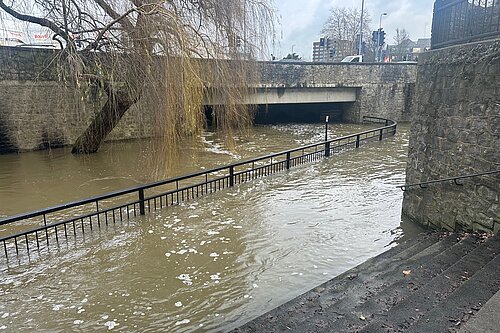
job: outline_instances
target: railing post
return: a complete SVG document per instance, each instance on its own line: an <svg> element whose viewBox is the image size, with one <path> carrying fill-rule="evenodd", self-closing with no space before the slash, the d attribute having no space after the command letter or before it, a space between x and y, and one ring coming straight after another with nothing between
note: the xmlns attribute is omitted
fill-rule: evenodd
<svg viewBox="0 0 500 333"><path fill-rule="evenodd" d="M330 157L330 142L325 142L325 157Z"/></svg>
<svg viewBox="0 0 500 333"><path fill-rule="evenodd" d="M359 148L360 146L360 135L357 135L356 138L356 148Z"/></svg>
<svg viewBox="0 0 500 333"><path fill-rule="evenodd" d="M289 152L287 152L286 157L286 169L289 170L290 168L291 157L291 153Z"/></svg>
<svg viewBox="0 0 500 333"><path fill-rule="evenodd" d="M144 189L139 189L139 201L140 215L145 215L145 203L144 198L145 200L144 193Z"/></svg>
<svg viewBox="0 0 500 333"><path fill-rule="evenodd" d="M381 129L380 132L379 137L379 141L382 141L383 137L383 129Z"/></svg>
<svg viewBox="0 0 500 333"><path fill-rule="evenodd" d="M234 166L230 166L229 169L229 186L232 187L234 186Z"/></svg>

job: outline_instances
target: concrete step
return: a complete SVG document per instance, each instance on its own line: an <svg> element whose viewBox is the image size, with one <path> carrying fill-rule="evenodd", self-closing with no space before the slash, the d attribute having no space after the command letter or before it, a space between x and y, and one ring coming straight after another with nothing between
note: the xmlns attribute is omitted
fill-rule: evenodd
<svg viewBox="0 0 500 333"><path fill-rule="evenodd" d="M456 314L462 314L461 305L468 315L498 291L500 278L493 273L498 270L498 253L500 253L500 240L498 236L486 239L482 236L472 235L459 236L455 234L442 233L424 236L403 249L395 250L372 259L313 290L279 307L234 331L240 332L405 332L409 330L416 332L439 332L446 331L464 319ZM469 293L473 292L475 287L483 289L471 297Z"/></svg>
<svg viewBox="0 0 500 333"><path fill-rule="evenodd" d="M404 299L394 303L390 310L383 306L377 310L373 307L369 308L371 312L367 314L369 324L362 329L358 327L354 329L355 331L366 332L383 332L403 330L407 330L411 325L428 312L432 310L437 304L463 285L467 280L491 261L500 250L500 243L497 237L489 239L487 242L480 242L475 249L456 261L456 254L449 260L455 263L429 281L424 285L413 291ZM459 244L454 248L459 251Z"/></svg>
<svg viewBox="0 0 500 333"><path fill-rule="evenodd" d="M500 326L500 315L497 313L500 308L500 290L476 313L472 312L471 317L467 321L465 325L460 325L459 333L498 333Z"/></svg>
<svg viewBox="0 0 500 333"><path fill-rule="evenodd" d="M499 275L500 269L500 255L498 255L488 263L478 272L469 279L459 288L441 302L436 304L432 310L425 314L415 323L409 328L408 333L427 332L449 332L453 330L458 330L459 326L468 319L469 316L479 309L500 290L500 279ZM499 327L497 331L500 331Z"/></svg>
<svg viewBox="0 0 500 333"><path fill-rule="evenodd" d="M381 288L383 283L379 277L397 269L402 269L400 261L419 255L424 250L429 251L428 256L433 256L435 252L443 249L444 245L436 246L443 235L433 234L424 234L412 240L403 243L378 256L377 256L310 291L286 303L253 321L233 331L236 332L277 332L299 326L308 318L318 315L337 302L353 294L365 296L361 291L371 285L376 285ZM444 243L449 242L449 246L454 245L451 239Z"/></svg>
<svg viewBox="0 0 500 333"><path fill-rule="evenodd" d="M457 235L451 234L440 242L423 251L403 262L398 271L393 271L388 273L396 276L389 278L381 276L381 278L384 282L384 288L372 288L369 294L362 299L350 298L343 302L338 303L337 306L342 309L343 316L338 316L334 321L330 320L328 327L334 330L344 330L348 327L358 330L370 322L373 314L378 312L383 313L399 302L403 300L416 290L420 288L430 281L468 253L474 250L477 246L479 239L473 236L462 239L458 238ZM314 321L325 321L326 318L316 317ZM324 313L324 317L329 317L328 313ZM410 274L405 275L403 271ZM311 322L307 325L315 324ZM359 318L365 318L363 321Z"/></svg>

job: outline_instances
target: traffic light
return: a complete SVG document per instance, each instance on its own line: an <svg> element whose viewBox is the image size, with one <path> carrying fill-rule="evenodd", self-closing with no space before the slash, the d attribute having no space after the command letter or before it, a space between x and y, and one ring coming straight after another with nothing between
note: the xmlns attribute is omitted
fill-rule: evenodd
<svg viewBox="0 0 500 333"><path fill-rule="evenodd" d="M381 29L379 29L380 38L379 39L379 46L383 46L385 43L385 37L386 33Z"/></svg>
<svg viewBox="0 0 500 333"><path fill-rule="evenodd" d="M376 45L378 42L379 31L373 31L372 34L372 40Z"/></svg>

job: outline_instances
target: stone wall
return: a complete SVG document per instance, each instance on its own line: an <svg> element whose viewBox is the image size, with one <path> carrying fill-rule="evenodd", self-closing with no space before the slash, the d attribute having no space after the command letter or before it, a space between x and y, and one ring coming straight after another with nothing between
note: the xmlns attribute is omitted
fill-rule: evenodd
<svg viewBox="0 0 500 333"><path fill-rule="evenodd" d="M357 64L353 63L296 63L269 62L261 64L261 82L263 86L276 87L276 86L295 87L358 87L358 100L345 111L345 120L358 123L365 115L377 116L405 122L409 121L413 103L416 79L416 65L412 64L391 63L385 64L361 63Z"/></svg>
<svg viewBox="0 0 500 333"><path fill-rule="evenodd" d="M417 106L412 121L406 183L417 183L430 180L500 170L500 39L493 41L476 43L428 52L419 59L416 93ZM404 193L403 214L422 224L449 230L477 230L498 232L500 228L500 208L499 204L500 184L500 174L463 180L461 186L449 182L436 185L429 185L426 189L412 188Z"/></svg>
<svg viewBox="0 0 500 333"><path fill-rule="evenodd" d="M0 152L35 150L72 144L76 139L87 127L96 111L106 102L101 98L89 87L88 91L82 94L70 84L62 81L62 77L56 64L59 56L58 51L38 49L0 47ZM131 108L108 137L109 140L143 138L150 135L151 115L138 105Z"/></svg>
<svg viewBox="0 0 500 333"><path fill-rule="evenodd" d="M90 87L82 94L69 82L62 82L64 76L57 65L59 51L38 49L0 47L0 152L32 150L72 144L90 122L96 110L100 108L105 101ZM411 102L416 78L416 66L411 64L332 64L261 62L262 87L356 87L358 99L356 103L345 103L344 121L353 122L360 122L364 114L385 117L401 121L408 121L412 106ZM152 116L145 104L138 103L129 110L109 136L107 140L142 138L150 136L153 120Z"/></svg>

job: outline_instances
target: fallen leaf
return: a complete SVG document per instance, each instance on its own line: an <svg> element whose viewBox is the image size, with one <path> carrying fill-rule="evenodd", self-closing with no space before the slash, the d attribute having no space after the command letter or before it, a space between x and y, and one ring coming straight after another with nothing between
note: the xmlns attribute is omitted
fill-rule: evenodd
<svg viewBox="0 0 500 333"><path fill-rule="evenodd" d="M411 270L403 270L404 277L405 276L407 276L411 274Z"/></svg>

